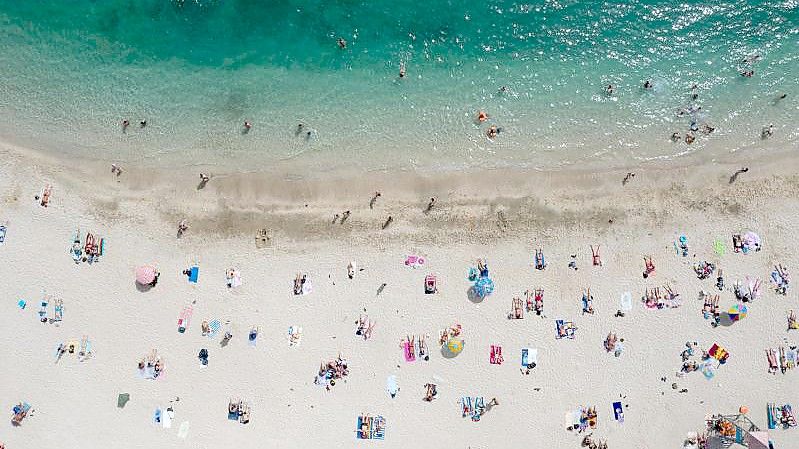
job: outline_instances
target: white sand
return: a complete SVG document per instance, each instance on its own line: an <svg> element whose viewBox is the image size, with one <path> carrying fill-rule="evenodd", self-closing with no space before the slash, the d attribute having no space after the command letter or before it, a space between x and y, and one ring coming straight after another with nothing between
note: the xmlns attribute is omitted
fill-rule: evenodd
<svg viewBox="0 0 799 449"><path fill-rule="evenodd" d="M471 447L577 448L582 437L563 429L564 414L582 405L596 405L600 417L594 435L607 440L610 448L678 448L688 432L702 430L707 413L732 413L745 403L753 420L765 429L766 402L799 402L799 370L770 376L763 349L798 340L786 331L786 310L799 308L794 289L785 298L768 289L742 322L714 329L702 317L698 291L714 289L715 280L698 281L689 266L694 260L712 260L723 269L727 285L721 301L723 309L733 304L732 283L748 274L766 280L774 263L799 268L795 247L799 182L790 164L758 165L731 186L725 181L736 165L661 170L644 169L623 189L618 174L495 174L480 178L418 179L412 175L336 183L257 181L243 177L212 179L207 188L197 192L195 174L159 174L129 169L116 181L105 163L84 163L81 168L68 167L7 146L0 150L0 221L10 221L6 242L0 246L2 287L0 357L3 362L0 403L11 419L11 406L24 399L36 410L16 429L7 420L0 433L6 448L141 447ZM691 340L706 349L718 341L733 355L710 382L697 372L676 379L684 343ZM73 263L68 252L76 227L107 238L107 254L95 265ZM714 256L712 240L750 229L760 233L766 248L757 254ZM467 299L467 271L478 256L487 258L497 289L479 305ZM683 295L683 308L649 311L639 303L645 287L669 283ZM340 353L349 360L350 375L328 392L312 383L320 362ZM528 313L524 320L508 321L512 298L537 287L545 288L545 320ZM463 325L466 348L457 358L446 359L437 351L437 332L457 320ZM361 413L382 414L387 422L385 442L355 440L356 417ZM430 334L431 361L404 362L399 343L408 334ZM496 397L500 402L476 424L460 416L461 395ZM153 381L137 378L136 362L155 347L167 365L163 378ZM44 292L63 298L65 313L61 325L39 323L37 310ZM83 363L68 355L54 364L59 342L90 337L95 355ZM227 348L199 334L202 319L230 320L234 336ZM163 274L154 290L140 293L134 285L134 268L154 262ZM246 426L226 419L228 399L240 398L252 404L252 421ZM152 412L179 396L171 429L152 424ZM554 318L572 319L579 327L576 340L555 340ZM521 347L539 348L539 364L528 377L519 372ZM377 324L371 341L356 336L354 322L364 310ZM299 270L308 274L315 291L307 296L292 296L292 279ZM610 330L626 340L621 358L606 353L601 344ZM194 316L186 334L177 333L177 317L185 304L194 302ZM625 318L613 318L622 291L633 292L634 308ZM681 233L688 234L692 258L676 257L671 243ZM275 236L271 247L257 250L252 232L263 225ZM777 448L790 448L798 430L770 431ZM240 269L244 286L228 291L223 274L229 266ZM42 209L33 198L48 181L55 186L50 207ZM541 273L532 268L532 253L537 246L545 249L550 267ZM415 270L402 265L406 253L428 256L428 268ZM581 315L580 294L590 286L597 314ZM200 284L190 285L180 272L196 260L200 266ZM439 294L423 295L423 278L430 272L439 276ZM653 279L642 280L643 255L653 255L658 269ZM305 332L299 347L288 347L287 328L301 324ZM505 363L499 367L488 363L490 344L502 344ZM589 244L601 244L605 266L591 268ZM613 420L611 402L629 404L623 426ZM425 382L437 382L439 395L432 403L422 401ZM185 215L193 226L182 239L175 238L175 223ZM386 377L395 374L401 390L394 400L386 393ZM354 211L346 224L329 225L334 213ZM384 192L373 211L367 205L375 184ZM251 325L261 329L256 349L246 343ZM349 281L345 270L350 259L364 269ZM209 349L210 365L203 369L196 356L201 347ZM427 216L420 212L431 195L437 195L437 207ZM115 407L118 392L132 396L124 410ZM191 425L186 441L175 436L184 420ZM577 253L578 271L567 269L569 254ZM395 223L383 232L379 226L390 213ZM672 381L689 390L683 395L671 388ZM507 230L498 225L498 210L507 220ZM29 301L26 310L16 308L20 297ZM383 281L388 285L379 297L375 292Z"/></svg>

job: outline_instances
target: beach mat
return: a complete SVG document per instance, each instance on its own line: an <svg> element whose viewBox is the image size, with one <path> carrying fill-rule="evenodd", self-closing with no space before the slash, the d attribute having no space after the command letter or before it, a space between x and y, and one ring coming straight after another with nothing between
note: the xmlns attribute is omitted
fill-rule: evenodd
<svg viewBox="0 0 799 449"><path fill-rule="evenodd" d="M127 403L130 399L130 397L129 393L121 393L118 395L118 399L117 404L118 408L124 408Z"/></svg>

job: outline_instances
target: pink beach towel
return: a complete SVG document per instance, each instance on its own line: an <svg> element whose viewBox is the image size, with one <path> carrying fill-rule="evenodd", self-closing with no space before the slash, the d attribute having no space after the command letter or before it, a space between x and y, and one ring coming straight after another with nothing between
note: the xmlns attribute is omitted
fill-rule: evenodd
<svg viewBox="0 0 799 449"><path fill-rule="evenodd" d="M416 359L414 348L408 341L404 341L402 344L403 349L404 353L404 357L406 362L414 362Z"/></svg>

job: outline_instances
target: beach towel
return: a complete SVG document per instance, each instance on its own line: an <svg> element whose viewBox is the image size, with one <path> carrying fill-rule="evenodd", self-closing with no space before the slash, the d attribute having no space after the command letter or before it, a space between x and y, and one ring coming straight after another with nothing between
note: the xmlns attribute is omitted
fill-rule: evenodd
<svg viewBox="0 0 799 449"><path fill-rule="evenodd" d="M0 244L4 243L5 237L6 237L7 227L6 225L0 225Z"/></svg>
<svg viewBox="0 0 799 449"><path fill-rule="evenodd" d="M47 299L43 299L40 304L40 309L38 313L41 322L47 322L47 313L48 301Z"/></svg>
<svg viewBox="0 0 799 449"><path fill-rule="evenodd" d="M707 362L701 365L701 371L706 379L711 380L715 376L715 372L713 367L711 363Z"/></svg>
<svg viewBox="0 0 799 449"><path fill-rule="evenodd" d="M624 415L623 411L622 404L621 402L614 402L612 405L613 409L614 417L619 423L623 423L624 421Z"/></svg>
<svg viewBox="0 0 799 449"><path fill-rule="evenodd" d="M521 353L521 363L522 367L526 368L537 365L537 360L538 350L535 348L522 348Z"/></svg>
<svg viewBox="0 0 799 449"><path fill-rule="evenodd" d="M128 401L129 401L130 397L129 393L122 393L118 394L118 400L117 404L118 408L124 408Z"/></svg>
<svg viewBox="0 0 799 449"><path fill-rule="evenodd" d="M25 300L24 299L20 299L17 304L19 308L23 310L25 309L27 304Z"/></svg>
<svg viewBox="0 0 799 449"><path fill-rule="evenodd" d="M473 412L472 402L472 398L467 396L461 398L462 413L462 417L470 416Z"/></svg>
<svg viewBox="0 0 799 449"><path fill-rule="evenodd" d="M64 305L59 302L54 306L54 316L52 320L52 322L59 322L63 320L63 306Z"/></svg>
<svg viewBox="0 0 799 449"><path fill-rule="evenodd" d="M573 322L566 321L562 320L556 320L556 339L560 339L564 338L575 339L574 331L577 329Z"/></svg>
<svg viewBox="0 0 799 449"><path fill-rule="evenodd" d="M423 266L426 262L425 258L421 256L413 255L406 256L405 265L414 268L418 268Z"/></svg>
<svg viewBox="0 0 799 449"><path fill-rule="evenodd" d="M193 307L189 305L183 307L183 309L179 317L178 322L178 333L184 333L190 324L190 322L193 312Z"/></svg>
<svg viewBox="0 0 799 449"><path fill-rule="evenodd" d="M726 246L724 242L720 239L716 238L713 245L715 253L719 256L723 256L725 254L726 250Z"/></svg>
<svg viewBox="0 0 799 449"><path fill-rule="evenodd" d="M187 436L189 431L190 425L189 421L185 421L181 423L181 424L178 431L177 436L182 439L186 439Z"/></svg>
<svg viewBox="0 0 799 449"><path fill-rule="evenodd" d="M474 423L480 420L482 415L485 411L484 397L475 397L474 402L473 414L472 414L471 419Z"/></svg>
<svg viewBox="0 0 799 449"><path fill-rule="evenodd" d="M302 335L302 327L295 325L288 327L288 337L290 346L296 346L300 343Z"/></svg>
<svg viewBox="0 0 799 449"><path fill-rule="evenodd" d="M396 397L397 394L399 389L395 375L390 375L387 379L387 383L386 385L387 391L392 398Z"/></svg>
<svg viewBox="0 0 799 449"><path fill-rule="evenodd" d="M174 411L171 406L166 409L165 413L163 413L162 418L162 427L165 428L171 428L173 419L175 414Z"/></svg>
<svg viewBox="0 0 799 449"><path fill-rule="evenodd" d="M217 335L221 328L221 323L218 319L214 319L209 322L209 330L210 330L207 336L211 338L215 337Z"/></svg>
<svg viewBox="0 0 799 449"><path fill-rule="evenodd" d="M199 267L197 266L192 266L189 270L188 281L191 283L198 283Z"/></svg>
<svg viewBox="0 0 799 449"><path fill-rule="evenodd" d="M620 302L620 310L625 313L631 311L632 307L632 297L630 292L625 292L621 295Z"/></svg>
<svg viewBox="0 0 799 449"><path fill-rule="evenodd" d="M386 426L384 417L378 415L373 418L372 425L372 433L371 437L374 439L383 440L385 439L385 428Z"/></svg>
<svg viewBox="0 0 799 449"><path fill-rule="evenodd" d="M490 364L502 365L504 359L502 355L502 347L497 345L491 345L490 352Z"/></svg>
<svg viewBox="0 0 799 449"><path fill-rule="evenodd" d="M258 333L258 329L257 328L253 328L248 335L248 345L254 347L256 346L257 342Z"/></svg>
<svg viewBox="0 0 799 449"><path fill-rule="evenodd" d="M156 424L161 424L162 420L162 410L159 408L157 408L154 413L153 418L153 422Z"/></svg>
<svg viewBox="0 0 799 449"><path fill-rule="evenodd" d="M406 362L411 363L409 362L414 362L416 360L415 349L410 343L409 341L404 341L402 344L404 354L404 358Z"/></svg>

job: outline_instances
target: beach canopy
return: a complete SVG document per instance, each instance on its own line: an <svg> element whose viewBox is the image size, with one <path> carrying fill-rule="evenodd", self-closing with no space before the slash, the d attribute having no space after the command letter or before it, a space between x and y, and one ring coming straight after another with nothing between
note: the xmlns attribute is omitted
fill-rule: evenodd
<svg viewBox="0 0 799 449"><path fill-rule="evenodd" d="M157 275L157 269L149 265L145 265L137 268L136 271L136 282L142 285L147 285L152 283L156 279Z"/></svg>
<svg viewBox="0 0 799 449"><path fill-rule="evenodd" d="M463 351L464 344L463 340L454 338L451 338L447 343L447 349L453 354L458 354Z"/></svg>
<svg viewBox="0 0 799 449"><path fill-rule="evenodd" d="M731 321L734 322L738 321L746 317L748 310L747 306L743 304L739 303L731 307L728 312Z"/></svg>

